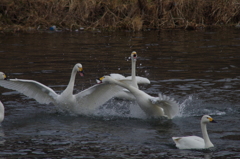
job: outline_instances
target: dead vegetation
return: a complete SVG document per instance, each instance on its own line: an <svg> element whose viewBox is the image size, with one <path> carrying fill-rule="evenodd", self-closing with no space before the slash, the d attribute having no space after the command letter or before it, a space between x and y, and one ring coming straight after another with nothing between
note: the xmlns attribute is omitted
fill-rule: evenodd
<svg viewBox="0 0 240 159"><path fill-rule="evenodd" d="M99 28L103 30L124 30L122 29L137 31L148 29L161 29L172 28L195 29L199 29L207 27L218 27L235 25L240 22L240 0L0 0L0 31L10 30L15 31L46 29L50 26L55 25L59 28L73 30L81 28L90 29Z"/></svg>

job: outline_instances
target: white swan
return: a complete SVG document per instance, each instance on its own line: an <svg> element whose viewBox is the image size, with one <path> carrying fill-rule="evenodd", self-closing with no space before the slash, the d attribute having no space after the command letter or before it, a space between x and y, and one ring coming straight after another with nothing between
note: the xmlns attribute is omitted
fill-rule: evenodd
<svg viewBox="0 0 240 159"><path fill-rule="evenodd" d="M4 116L5 110L3 105L1 101L0 102L0 123L4 120ZM0 72L0 80L6 79L6 75L2 72Z"/></svg>
<svg viewBox="0 0 240 159"><path fill-rule="evenodd" d="M208 135L207 130L206 124L210 122L216 123L217 122L213 120L213 118L208 115L204 115L201 119L201 127L203 138L196 136L177 137L172 137L172 138L176 145L179 149L204 149L212 147L214 147L214 146L210 140Z"/></svg>
<svg viewBox="0 0 240 159"><path fill-rule="evenodd" d="M137 55L136 51L133 51L131 54L131 76L125 77L123 75L114 73L110 74L110 75L112 78L117 80L130 79L132 80L131 85L136 88L140 88L138 86L138 84L150 84L150 80L146 78L138 76L136 76L136 67ZM124 89L121 89L123 90L117 92L117 94L113 97L120 99L131 100L135 100L135 98L128 90Z"/></svg>
<svg viewBox="0 0 240 159"><path fill-rule="evenodd" d="M5 110L3 105L1 101L0 102L0 124L4 119L4 112Z"/></svg>
<svg viewBox="0 0 240 159"><path fill-rule="evenodd" d="M149 117L153 117L158 118L156 117L164 116L170 119L172 119L179 111L179 106L177 102L173 99L167 96L159 94L159 97L153 97L133 86L131 84L132 81L127 79L123 80L116 80L109 76L104 76L97 81L98 83L100 82L105 83L105 86L107 83L112 84L116 84L129 90L135 97L138 104L141 108Z"/></svg>
<svg viewBox="0 0 240 159"><path fill-rule="evenodd" d="M6 75L4 73L0 73L1 78L0 82L0 86L10 89L15 90L31 98L33 98L37 101L42 104L47 104L52 103L57 106L60 106L63 110L67 110L73 113L82 114L91 113L93 109L95 109L99 106L103 104L113 97L115 92L119 91L119 88L111 88L111 85L101 85L97 84L85 90L73 95L73 90L75 79L76 73L79 72L83 76L82 65L77 63L73 68L71 75L70 80L66 89L60 94L55 93L52 89L36 81L32 80L14 79L10 79L4 80L2 79L6 79Z"/></svg>

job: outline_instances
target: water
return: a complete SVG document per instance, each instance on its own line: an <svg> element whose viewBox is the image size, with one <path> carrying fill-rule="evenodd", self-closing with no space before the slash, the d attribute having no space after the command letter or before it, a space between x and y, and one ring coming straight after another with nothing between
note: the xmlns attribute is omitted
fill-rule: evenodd
<svg viewBox="0 0 240 159"><path fill-rule="evenodd" d="M50 87L58 93L62 92L68 83L72 67L77 63L82 63L85 73L85 77L76 76L75 94L95 84L95 79L104 75L112 73L119 73L125 75L130 75L131 71L129 56L132 51L137 51L138 55L137 68L137 74L151 80L151 85L141 85L140 89L153 96L162 93L175 98L180 104L181 109L179 115L172 120L162 119L148 119L135 102L130 102L113 99L89 115L76 115L58 111L57 106L40 104L35 101L15 91L0 88L1 98L6 110L5 117L0 130L0 157L5 158L195 158L240 158L240 119L239 115L240 111L239 97L240 83L239 74L240 70L239 59L240 39L239 30L179 31L165 31L157 32L153 31L136 33L128 32L79 32L75 33L49 32L7 35L0 35L0 65L1 71L5 72L9 78L16 78L36 80ZM201 135L199 120L203 114L210 114L218 123L208 125L209 136L216 148L208 150L180 150L176 148L171 138L172 136Z"/></svg>

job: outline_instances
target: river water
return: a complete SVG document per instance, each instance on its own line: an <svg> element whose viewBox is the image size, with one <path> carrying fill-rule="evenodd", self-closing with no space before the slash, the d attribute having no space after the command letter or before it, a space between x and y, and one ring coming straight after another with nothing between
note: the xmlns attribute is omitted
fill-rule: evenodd
<svg viewBox="0 0 240 159"><path fill-rule="evenodd" d="M57 106L41 104L17 92L0 87L0 98L5 106L5 118L0 129L0 157L5 158L240 158L240 52L240 30L229 29L225 30L189 31L178 30L152 31L134 33L125 31L119 32L103 32L99 31L91 32L84 31L78 32L50 32L7 34L0 35L0 71L5 72L9 78L32 79L40 82L50 87L58 93L62 92L68 84L72 67L77 63L82 63L85 73L84 78L77 75L74 93L79 92L95 84L95 79L104 75L112 73L118 73L128 76L131 72L131 64L129 57L132 51L136 51L138 55L137 68L137 75L147 77L152 83L148 85L141 85L140 89L153 96L163 93L177 100L180 105L180 113L172 120L164 119L148 119L135 102L112 99L88 116L83 114L77 115L58 111ZM209 150L180 150L176 148L171 138L172 136L201 135L200 120L203 114L210 114L218 123L208 125L208 132L211 140L215 147Z"/></svg>

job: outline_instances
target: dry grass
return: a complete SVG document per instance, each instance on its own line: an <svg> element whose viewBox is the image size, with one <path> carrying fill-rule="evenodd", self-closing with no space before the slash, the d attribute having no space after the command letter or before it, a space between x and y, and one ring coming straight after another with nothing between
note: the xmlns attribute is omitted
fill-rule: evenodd
<svg viewBox="0 0 240 159"><path fill-rule="evenodd" d="M155 29L175 28L194 29L203 28L207 26L228 26L237 24L240 20L240 0L0 0L0 30L9 30L18 31L29 30L46 29L50 26L55 25L59 28L66 28L73 30L82 27L89 29L97 28L109 30L125 29L129 30L138 31L143 30L148 28Z"/></svg>

